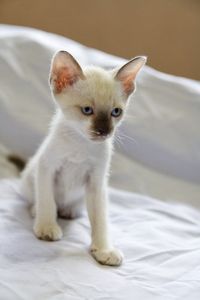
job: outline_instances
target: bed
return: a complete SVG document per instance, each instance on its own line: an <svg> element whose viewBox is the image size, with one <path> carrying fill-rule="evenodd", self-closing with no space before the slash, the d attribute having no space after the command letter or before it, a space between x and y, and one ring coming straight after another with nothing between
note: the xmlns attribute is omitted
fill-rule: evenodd
<svg viewBox="0 0 200 300"><path fill-rule="evenodd" d="M200 109L200 82L165 74L146 66L139 76L137 90L132 99L126 119L118 132L121 142L116 141L110 183L110 221L114 244L122 250L125 256L122 266L116 268L99 265L89 254L90 230L86 212L78 220L58 220L64 232L63 240L52 243L35 239L32 230L32 219L28 211L27 204L20 196L18 188L19 182L16 171L7 171L8 165L1 163L0 198L0 299L53 299L57 300L102 299L139 299L146 300L185 299L200 300L200 136L199 131ZM124 63L125 59L117 57L89 48L63 37L33 29L14 26L0 25L0 143L12 152L26 160L33 154L42 140L48 128L48 124L54 109L47 81L51 56L56 50L65 49L73 54L80 64L96 64L108 69Z"/></svg>

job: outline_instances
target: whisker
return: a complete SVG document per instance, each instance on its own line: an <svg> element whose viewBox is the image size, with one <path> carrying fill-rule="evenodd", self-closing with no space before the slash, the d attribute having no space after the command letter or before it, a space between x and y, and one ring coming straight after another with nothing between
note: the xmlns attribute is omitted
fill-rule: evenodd
<svg viewBox="0 0 200 300"><path fill-rule="evenodd" d="M123 133L120 132L118 136L119 137L126 139L127 139L132 142L134 142L138 147L139 144L137 140L136 140L132 137L128 136Z"/></svg>
<svg viewBox="0 0 200 300"><path fill-rule="evenodd" d="M114 141L115 140L117 145L119 145L120 150L122 145L123 145L121 140L119 136L115 135L114 137Z"/></svg>

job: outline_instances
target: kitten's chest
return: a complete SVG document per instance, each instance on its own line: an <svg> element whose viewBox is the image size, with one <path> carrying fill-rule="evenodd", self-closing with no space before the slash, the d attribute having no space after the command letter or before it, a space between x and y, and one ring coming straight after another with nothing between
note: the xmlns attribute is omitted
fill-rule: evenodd
<svg viewBox="0 0 200 300"><path fill-rule="evenodd" d="M55 190L56 202L58 203L62 203L63 201L68 202L72 202L83 196L85 189L89 172L89 167L87 163L85 162L77 163L77 160L75 163L69 160L64 162L63 165L60 169L56 174L55 183Z"/></svg>
<svg viewBox="0 0 200 300"><path fill-rule="evenodd" d="M69 189L83 185L86 180L87 175L93 164L95 160L92 152L87 145L82 144L84 145L73 143L75 144L66 145L62 150L63 157L61 158L60 163L60 167L57 173L57 176L60 184L63 185L64 183L65 188Z"/></svg>
<svg viewBox="0 0 200 300"><path fill-rule="evenodd" d="M62 166L64 166L68 168L72 167L76 168L76 166L82 164L80 165L86 166L89 162L89 160L93 160L94 155L95 157L95 152L86 144L77 143L79 142L74 141L74 143L64 144L62 148L61 149L61 158Z"/></svg>
<svg viewBox="0 0 200 300"><path fill-rule="evenodd" d="M88 162L86 161L78 161L77 158L75 162L72 161L74 160L67 160L65 161L60 169L57 174L58 180L66 185L64 186L69 186L83 185L87 178L90 168L90 166Z"/></svg>
<svg viewBox="0 0 200 300"><path fill-rule="evenodd" d="M89 175L94 171L99 168L101 161L105 160L105 146L101 145L89 144L90 145L84 144L79 144L73 143L75 144L65 145L61 148L62 154L60 157L60 164L59 162L60 167L57 172L56 177L56 183L60 186L64 186L68 190L72 189L76 189L81 186L85 186Z"/></svg>

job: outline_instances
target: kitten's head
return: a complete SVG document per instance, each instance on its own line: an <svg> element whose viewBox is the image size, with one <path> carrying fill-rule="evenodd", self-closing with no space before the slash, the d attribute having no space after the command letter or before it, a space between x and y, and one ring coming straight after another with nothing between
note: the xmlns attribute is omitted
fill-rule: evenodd
<svg viewBox="0 0 200 300"><path fill-rule="evenodd" d="M138 73L146 61L146 57L142 56L134 58L117 70L109 71L96 67L89 67L82 69L72 55L65 51L60 51L54 55L51 66L50 75L50 84L53 95L55 99L62 111L68 123L71 126L81 134L88 139L96 141L102 141L112 136L116 127L120 124L124 114L130 94L134 92L135 88L135 80Z"/></svg>

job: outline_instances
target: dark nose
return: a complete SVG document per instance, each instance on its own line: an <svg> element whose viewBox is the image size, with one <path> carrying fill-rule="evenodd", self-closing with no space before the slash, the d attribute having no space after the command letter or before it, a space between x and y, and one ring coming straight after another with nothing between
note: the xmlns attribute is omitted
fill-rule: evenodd
<svg viewBox="0 0 200 300"><path fill-rule="evenodd" d="M96 131L97 135L102 136L107 136L108 134L108 130L101 128L100 128Z"/></svg>

